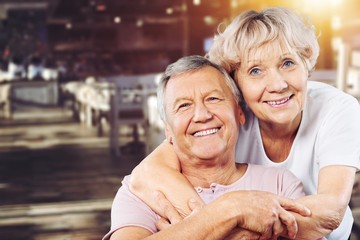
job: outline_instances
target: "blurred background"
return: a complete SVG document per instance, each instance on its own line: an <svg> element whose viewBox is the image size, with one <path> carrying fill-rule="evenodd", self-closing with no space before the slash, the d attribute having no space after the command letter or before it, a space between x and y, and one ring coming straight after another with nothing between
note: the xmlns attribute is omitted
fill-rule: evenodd
<svg viewBox="0 0 360 240"><path fill-rule="evenodd" d="M324 81L360 99L360 1L356 0L269 0L265 1L259 0L0 0L0 239L12 240L29 239L100 239L109 230L111 203L124 175L129 174L138 163L164 139L163 127L156 110L156 85L160 74L168 64L183 56L193 54L204 55L211 45L214 33L225 26L237 15L247 9L260 9L270 6L288 6L311 17L318 33L321 53L311 80ZM356 180L351 201L355 222L352 239L360 239L360 186Z"/></svg>

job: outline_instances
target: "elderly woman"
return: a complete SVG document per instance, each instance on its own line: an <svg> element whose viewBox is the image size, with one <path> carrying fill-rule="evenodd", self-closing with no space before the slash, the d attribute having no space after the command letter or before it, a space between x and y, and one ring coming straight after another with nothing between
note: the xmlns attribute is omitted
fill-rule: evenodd
<svg viewBox="0 0 360 240"><path fill-rule="evenodd" d="M254 236L247 228L261 232L262 226L277 225L275 235L283 234L288 237L294 237L297 231L297 225L294 217L281 207L289 208L307 216L306 208L286 198L299 198L305 195L300 181L289 171L282 169L242 163L235 163L235 150L240 124L244 124L244 116L239 104L241 99L239 90L234 82L224 69L199 56L190 56L179 60L168 67L160 83L158 94L160 114L166 126L166 136L168 141L172 146L180 162L182 173L193 187L204 202L211 204L185 220L157 233L156 223L159 218L147 205L130 192L128 187L130 176L125 177L123 184L116 196L112 208L112 221L111 230L103 239L121 239L219 239ZM236 200L239 204L238 210L232 209L224 210L223 206ZM231 197L231 192L248 189L257 190L249 192L244 191L236 197ZM210 220L207 214L221 211L222 214ZM287 223L287 228L282 228L279 218ZM263 202L253 202L253 198L261 198ZM255 208L258 215L250 214ZM271 201L274 197L278 201ZM270 232L267 236L274 234Z"/></svg>
<svg viewBox="0 0 360 240"><path fill-rule="evenodd" d="M216 36L208 55L210 59L224 67L236 80L240 88L247 106L245 110L246 122L241 128L236 151L236 161L259 164L267 166L284 167L290 170L303 181L307 196L296 200L309 207L312 213L311 218L304 218L295 214L299 227L298 238L303 239L315 239L325 236L329 239L348 239L354 219L348 206L351 195L355 173L359 169L360 143L360 109L358 101L353 97L325 84L307 81L314 67L319 53L319 46L311 23L287 8L273 7L260 12L248 11L241 14L221 33ZM186 186L186 182L180 173L181 169L173 147L165 141L134 170L131 190L161 214L161 208L150 196L154 190L160 190L183 216L189 213L186 204L187 199L197 197L192 188ZM232 209L238 206L227 206Z"/></svg>

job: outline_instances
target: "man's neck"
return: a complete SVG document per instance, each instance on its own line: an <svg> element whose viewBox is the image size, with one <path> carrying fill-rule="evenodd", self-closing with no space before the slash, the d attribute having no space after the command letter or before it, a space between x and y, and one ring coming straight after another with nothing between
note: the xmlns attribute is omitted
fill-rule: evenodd
<svg viewBox="0 0 360 240"><path fill-rule="evenodd" d="M242 177L245 173L247 168L247 164L237 164L233 161L227 161L227 164L215 164L211 165L207 164L199 164L195 166L185 166L181 169L183 174L189 181L194 187L198 187L209 188L212 183L215 183L225 185L229 185L235 182Z"/></svg>

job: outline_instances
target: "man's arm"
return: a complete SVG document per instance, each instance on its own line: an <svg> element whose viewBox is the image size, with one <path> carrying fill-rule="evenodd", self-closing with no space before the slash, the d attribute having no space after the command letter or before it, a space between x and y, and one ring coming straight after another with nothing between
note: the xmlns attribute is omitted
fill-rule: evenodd
<svg viewBox="0 0 360 240"><path fill-rule="evenodd" d="M280 234L284 229L282 223L286 226L290 238L294 238L298 230L294 216L284 209L295 210L301 210L302 214L307 214L307 210L301 205L292 200L280 197L268 192L254 191L240 191L236 192L230 192L225 194L177 224L172 224L168 227L154 234L135 227L125 227L117 230L111 239L125 239L130 235L132 240L139 239L171 239L218 240L225 239L228 235L232 233L232 230L238 227L250 230L261 235L261 239L269 239L275 234ZM138 239L133 237L138 235Z"/></svg>
<svg viewBox="0 0 360 240"><path fill-rule="evenodd" d="M135 240L142 239L151 240L162 239L181 240L185 239L200 240L219 240L224 239L228 232L236 226L236 221L231 219L224 220L224 215L218 218L214 218L211 210L209 211L206 207L197 213L191 216L176 224L171 225L165 229L154 234L152 234L148 231L142 228L138 227L126 227L118 229L112 236L110 240ZM216 231L213 230L216 228Z"/></svg>
<svg viewBox="0 0 360 240"><path fill-rule="evenodd" d="M320 170L319 176L318 193L315 195L310 195L296 200L308 207L312 213L311 217L302 217L294 213L299 226L299 231L297 239L317 239L326 236L339 226L343 218L346 209L349 203L355 177L356 168L345 166L328 166Z"/></svg>

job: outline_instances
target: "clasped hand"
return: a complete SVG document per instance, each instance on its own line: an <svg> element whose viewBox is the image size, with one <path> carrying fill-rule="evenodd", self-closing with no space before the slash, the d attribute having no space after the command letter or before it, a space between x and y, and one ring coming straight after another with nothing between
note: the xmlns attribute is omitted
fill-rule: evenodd
<svg viewBox="0 0 360 240"><path fill-rule="evenodd" d="M225 218L232 222L231 229L229 229L228 234L225 239L227 240L236 239L278 239L280 236L291 239L295 239L298 231L298 226L295 218L291 211L306 217L311 215L310 210L303 205L293 200L278 196L269 192L257 191L235 191L226 193L207 205L193 199L188 200L188 205L192 212L188 217L196 214L200 214L205 208L209 208L214 215L213 218L219 218L219 222ZM163 212L158 214L162 216L157 223L158 230L162 230L183 220L176 208L171 204L161 192L155 192L155 198ZM206 225L206 218L204 222Z"/></svg>

